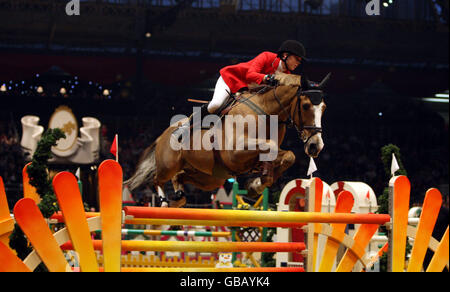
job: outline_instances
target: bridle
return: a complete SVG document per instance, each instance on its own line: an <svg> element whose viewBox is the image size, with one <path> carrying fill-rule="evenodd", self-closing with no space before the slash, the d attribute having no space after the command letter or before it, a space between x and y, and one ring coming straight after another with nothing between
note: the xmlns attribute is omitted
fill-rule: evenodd
<svg viewBox="0 0 450 292"><path fill-rule="evenodd" d="M278 96L277 97L276 91L277 85L273 90L273 94L278 103L283 111L288 117L287 121L283 122L290 128L294 127L296 131L300 138L304 142L305 146L311 138L317 134L322 133L322 127L318 127L315 125L304 125L301 122L301 127L299 128L292 118L295 116L295 111L301 114L300 104L300 96L304 95L308 97L313 105L318 105L322 102L323 98L323 92L320 90L310 90L304 91L299 87L296 94L296 102L293 115L286 110ZM309 130L311 133L307 138L305 130ZM300 122L301 120L301 115L300 116Z"/></svg>
<svg viewBox="0 0 450 292"><path fill-rule="evenodd" d="M318 127L315 125L305 125L304 126L302 122L300 128L294 123L292 116L295 116L295 109L297 112L301 112L300 105L300 96L304 95L308 97L313 105L319 105L323 100L323 90L308 90L304 91L299 87L296 94L296 103L294 112L291 116L291 113L287 111L285 106L281 102L280 98L276 95L276 90L279 85L272 87L266 86L264 87L254 94L248 97L242 99L236 100L240 103L246 104L250 108L259 115L269 116L266 112L250 100L251 98L261 93L265 92L268 88L272 88L274 97L277 102L280 106L282 110L288 117L287 121L280 121L279 124L286 124L290 128L295 128L296 131L299 137L304 143L305 146L312 137L322 132L322 127ZM309 130L311 134L308 136L306 136L305 130ZM300 119L301 122L301 116Z"/></svg>

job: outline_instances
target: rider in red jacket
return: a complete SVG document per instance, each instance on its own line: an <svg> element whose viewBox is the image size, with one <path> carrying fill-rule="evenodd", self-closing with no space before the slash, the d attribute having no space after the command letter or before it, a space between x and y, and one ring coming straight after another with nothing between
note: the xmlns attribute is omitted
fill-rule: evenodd
<svg viewBox="0 0 450 292"><path fill-rule="evenodd" d="M267 52L263 52L253 59L247 62L234 65L228 66L220 70L220 76L217 82L213 97L207 108L209 113L214 114L223 104L229 95L237 92L248 87L248 85L253 83L260 84L264 83L271 84L275 82L273 74L277 72L290 73L296 69L305 59L306 52L304 47L300 42L293 40L286 40L280 47L277 53Z"/></svg>
<svg viewBox="0 0 450 292"><path fill-rule="evenodd" d="M220 108L225 102L230 95L245 89L252 83L263 84L276 85L278 81L275 76L275 72L281 72L289 74L305 61L306 52L304 47L300 42L293 40L288 40L282 43L277 53L267 52L263 52L253 59L247 62L225 67L220 70L220 76L217 81L213 97L210 103L201 107L200 111L194 112L193 116L199 114L201 118L211 114L216 114ZM190 125L190 121L185 123L174 132L177 137L182 133L188 131ZM301 87L308 86L309 82L307 81ZM197 120L193 118L190 120Z"/></svg>

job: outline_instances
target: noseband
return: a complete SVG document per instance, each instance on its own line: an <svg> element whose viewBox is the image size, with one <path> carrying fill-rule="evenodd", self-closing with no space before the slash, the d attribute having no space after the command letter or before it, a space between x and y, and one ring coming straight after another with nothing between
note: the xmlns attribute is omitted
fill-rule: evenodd
<svg viewBox="0 0 450 292"><path fill-rule="evenodd" d="M289 128L294 127L301 140L304 141L305 146L311 138L317 134L322 132L322 127L318 127L315 125L304 125L301 123L301 129L294 123L291 113L286 111L286 108L282 104L280 98L276 94L276 87L273 91L275 98L281 107L283 111L287 114L288 118L287 124ZM299 87L296 94L296 103L295 107L298 113L301 113L300 104L300 96L304 95L308 97L313 105L319 105L323 100L323 92L320 90L314 90L302 91L300 87ZM306 138L305 130L311 131L311 134ZM300 117L299 117L301 122L301 116Z"/></svg>

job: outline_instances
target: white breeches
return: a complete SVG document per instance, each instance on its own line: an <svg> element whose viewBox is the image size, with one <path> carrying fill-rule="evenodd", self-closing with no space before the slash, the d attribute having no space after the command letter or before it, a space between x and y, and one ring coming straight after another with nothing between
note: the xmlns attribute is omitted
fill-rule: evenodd
<svg viewBox="0 0 450 292"><path fill-rule="evenodd" d="M224 81L221 75L217 81L213 97L207 108L209 113L216 113L216 112L223 104L231 92L230 88L228 86Z"/></svg>

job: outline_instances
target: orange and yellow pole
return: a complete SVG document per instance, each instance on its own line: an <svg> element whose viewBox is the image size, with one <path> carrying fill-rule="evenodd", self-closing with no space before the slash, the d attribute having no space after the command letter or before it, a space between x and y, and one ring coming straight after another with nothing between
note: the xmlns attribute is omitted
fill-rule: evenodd
<svg viewBox="0 0 450 292"><path fill-rule="evenodd" d="M369 224L384 224L390 221L390 216L385 214L356 214L334 213L304 212L287 212L265 211L231 210L195 209L167 208L141 207L136 207L128 206L124 208L126 215L134 216L134 218L173 219L202 220L216 220L229 222L230 226L234 226L232 222L254 221L252 222L272 222L295 223L324 223Z"/></svg>
<svg viewBox="0 0 450 292"><path fill-rule="evenodd" d="M185 252L209 252L213 253L220 252L300 252L305 249L305 244L301 242L286 243L268 242L207 242L185 241L144 241L130 240L128 241L122 241L122 251L162 251ZM92 242L95 250L102 250L102 240L93 240ZM62 250L72 250L73 246L71 242L67 242L60 246Z"/></svg>

